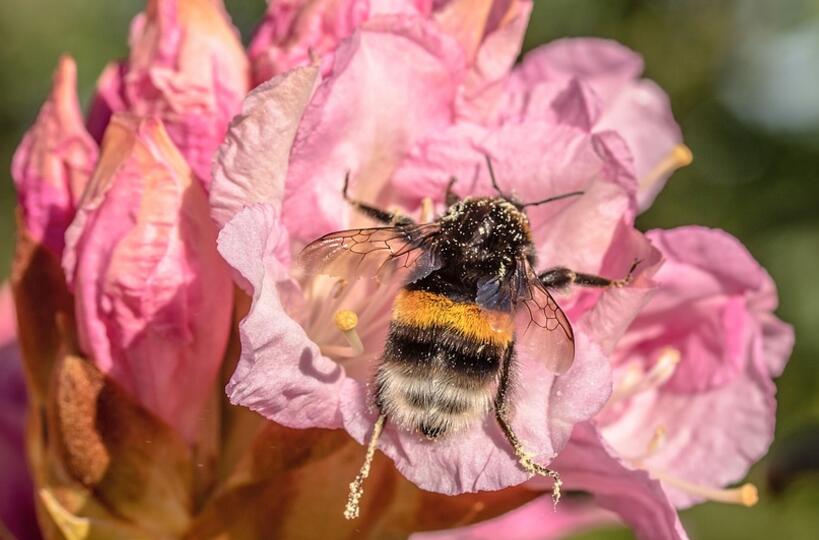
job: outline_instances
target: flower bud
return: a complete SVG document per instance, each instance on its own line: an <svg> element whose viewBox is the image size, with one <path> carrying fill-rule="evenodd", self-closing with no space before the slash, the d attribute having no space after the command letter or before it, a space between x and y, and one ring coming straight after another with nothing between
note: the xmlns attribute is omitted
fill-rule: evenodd
<svg viewBox="0 0 819 540"><path fill-rule="evenodd" d="M137 397L139 402L180 431L190 441L194 436L202 407L213 386L228 338L232 300L231 277L217 252L215 227L211 219L206 195L158 119L115 114L105 135L100 160L76 219L69 230L64 265L76 298L76 313L81 349L97 366Z"/></svg>

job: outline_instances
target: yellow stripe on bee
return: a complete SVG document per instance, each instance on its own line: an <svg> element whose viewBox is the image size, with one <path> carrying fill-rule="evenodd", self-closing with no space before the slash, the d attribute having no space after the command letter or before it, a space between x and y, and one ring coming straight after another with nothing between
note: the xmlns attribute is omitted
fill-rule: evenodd
<svg viewBox="0 0 819 540"><path fill-rule="evenodd" d="M435 326L451 328L471 338L501 346L505 346L513 340L513 326L511 314L503 312L484 310L474 303L456 302L442 295L423 291L412 291L402 290L397 297L393 309L393 317L398 322L415 327L426 328Z"/></svg>

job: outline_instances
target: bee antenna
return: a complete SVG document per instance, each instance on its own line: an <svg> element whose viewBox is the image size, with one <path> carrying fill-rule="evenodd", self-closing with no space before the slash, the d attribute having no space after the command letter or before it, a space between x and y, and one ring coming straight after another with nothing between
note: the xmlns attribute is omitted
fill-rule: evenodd
<svg viewBox="0 0 819 540"><path fill-rule="evenodd" d="M584 191L576 191L547 198L539 201L522 204L522 208L531 206L535 206L563 199L576 196L580 196L584 194Z"/></svg>
<svg viewBox="0 0 819 540"><path fill-rule="evenodd" d="M349 200L348 195L348 188L350 175L350 171L348 170L345 174L343 188L342 193L343 197L345 200Z"/></svg>
<svg viewBox="0 0 819 540"><path fill-rule="evenodd" d="M487 166L493 187L500 196L506 199L510 199L499 187L496 180L492 165L491 160L488 154L484 154Z"/></svg>

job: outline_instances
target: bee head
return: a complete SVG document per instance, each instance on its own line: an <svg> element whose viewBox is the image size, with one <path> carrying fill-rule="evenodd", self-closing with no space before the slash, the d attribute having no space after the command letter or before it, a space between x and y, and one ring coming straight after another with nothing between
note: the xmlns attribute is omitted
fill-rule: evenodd
<svg viewBox="0 0 819 540"><path fill-rule="evenodd" d="M484 267L500 266L504 261L514 260L521 254L527 254L532 248L531 232L528 218L520 205L504 197L467 198L451 206L441 220L442 235L446 240L446 250L453 260L471 264L480 264Z"/></svg>

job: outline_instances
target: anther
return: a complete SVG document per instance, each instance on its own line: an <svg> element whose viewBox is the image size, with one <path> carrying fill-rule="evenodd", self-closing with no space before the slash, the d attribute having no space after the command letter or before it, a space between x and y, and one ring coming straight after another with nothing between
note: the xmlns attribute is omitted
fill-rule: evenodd
<svg viewBox="0 0 819 540"><path fill-rule="evenodd" d="M695 496L704 498L711 501L742 505L746 507L752 507L757 503L759 498L757 489L755 485L751 483L744 484L736 488L726 489L713 488L686 481L660 471L648 468L648 472L654 477L675 488Z"/></svg>
<svg viewBox="0 0 819 540"><path fill-rule="evenodd" d="M360 355L364 350L363 344L356 330L358 322L358 317L356 313L350 310L341 310L336 312L334 319L337 327L343 334L347 340L355 355Z"/></svg>
<svg viewBox="0 0 819 540"><path fill-rule="evenodd" d="M629 365L625 374L613 392L608 404L614 403L633 396L644 391L662 386L673 376L681 359L680 351L672 347L666 347L661 352L655 364L647 373L642 371L637 363Z"/></svg>
<svg viewBox="0 0 819 540"><path fill-rule="evenodd" d="M693 155L690 149L684 144L678 144L650 171L639 181L640 187L647 187L657 182L660 178L692 163L693 159Z"/></svg>
<svg viewBox="0 0 819 540"><path fill-rule="evenodd" d="M643 462L656 454L661 449L665 446L667 439L667 430L663 425L656 428L643 453L635 457L628 459L636 466L642 468L643 466Z"/></svg>
<svg viewBox="0 0 819 540"><path fill-rule="evenodd" d="M382 432L385 420L385 416L381 415L374 425L365 456L365 461L356 477L349 487L350 489L348 498L344 513L344 517L349 520L359 518L360 510L360 500L363 495L363 483L369 475L372 463L377 446L377 442Z"/></svg>

